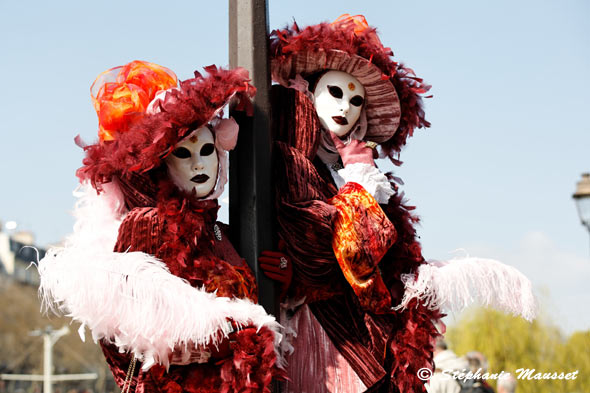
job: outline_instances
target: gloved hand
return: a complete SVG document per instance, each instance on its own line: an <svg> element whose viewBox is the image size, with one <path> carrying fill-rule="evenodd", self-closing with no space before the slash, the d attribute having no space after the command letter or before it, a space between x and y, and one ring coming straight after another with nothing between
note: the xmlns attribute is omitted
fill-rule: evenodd
<svg viewBox="0 0 590 393"><path fill-rule="evenodd" d="M355 163L366 163L375 166L374 159L374 150L368 146L366 141L351 139L349 143L345 145L345 144L338 136L331 132L329 133L340 155L344 166Z"/></svg>
<svg viewBox="0 0 590 393"><path fill-rule="evenodd" d="M281 289L280 300L282 301L285 297L289 288L292 278L293 271L292 264L289 257L283 252L287 249L285 243L281 240L279 243L279 251L262 251L261 255L258 260L260 267L266 276L280 283Z"/></svg>

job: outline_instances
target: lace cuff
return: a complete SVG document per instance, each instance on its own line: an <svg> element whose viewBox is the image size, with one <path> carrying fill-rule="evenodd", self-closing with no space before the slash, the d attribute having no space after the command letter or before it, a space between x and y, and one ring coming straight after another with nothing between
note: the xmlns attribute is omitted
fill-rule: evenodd
<svg viewBox="0 0 590 393"><path fill-rule="evenodd" d="M349 182L354 182L359 184L376 199L379 204L386 204L394 193L394 192L386 176L376 167L372 165L364 163L354 163L346 166L345 168L338 170L337 174L341 177L341 179L335 178L335 182L339 188Z"/></svg>

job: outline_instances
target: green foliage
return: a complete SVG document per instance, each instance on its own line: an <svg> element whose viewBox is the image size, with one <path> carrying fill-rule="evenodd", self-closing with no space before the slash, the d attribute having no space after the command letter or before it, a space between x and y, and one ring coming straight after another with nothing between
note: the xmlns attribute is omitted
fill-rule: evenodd
<svg viewBox="0 0 590 393"><path fill-rule="evenodd" d="M576 332L568 339L564 346L560 361L564 369L580 369L580 375L576 381L570 385L575 387L575 389L569 391L582 392L590 392L590 331L583 332Z"/></svg>
<svg viewBox="0 0 590 393"><path fill-rule="evenodd" d="M448 329L446 337L452 350L461 355L474 350L481 352L488 358L489 372L496 373L503 371L512 373L517 377L516 369L535 369L534 373L572 372L579 370L577 379L573 380L546 379L536 380L518 379L517 392L522 393L555 392L590 392L590 331L578 332L567 338L555 327L541 319L529 323L521 318L486 309L475 309L465 313L461 320ZM490 385L496 386L495 381L489 380Z"/></svg>

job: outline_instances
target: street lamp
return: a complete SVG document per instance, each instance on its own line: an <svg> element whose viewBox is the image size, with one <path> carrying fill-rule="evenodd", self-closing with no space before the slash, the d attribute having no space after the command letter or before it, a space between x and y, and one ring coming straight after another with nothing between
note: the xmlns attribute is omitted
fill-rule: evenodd
<svg viewBox="0 0 590 393"><path fill-rule="evenodd" d="M56 341L63 336L69 333L69 328L65 326L58 330L53 330L52 326L48 326L43 330L36 330L29 333L32 336L43 336L44 340L44 360L43 365L44 371L43 382L44 380L43 393L52 393L52 377L53 369L52 348Z"/></svg>
<svg viewBox="0 0 590 393"><path fill-rule="evenodd" d="M53 368L52 347L59 338L67 334L69 331L67 325L58 330L54 330L51 326L47 326L44 330L36 330L29 333L30 336L43 336L44 342L44 375L32 374L0 374L0 379L4 380L27 381L43 381L43 393L52 393L52 383L62 381L87 380L94 380L99 376L95 373L73 374L67 374L53 375Z"/></svg>
<svg viewBox="0 0 590 393"><path fill-rule="evenodd" d="M572 197L574 198L582 225L586 227L590 234L590 173L584 173L581 180L577 184L576 190Z"/></svg>

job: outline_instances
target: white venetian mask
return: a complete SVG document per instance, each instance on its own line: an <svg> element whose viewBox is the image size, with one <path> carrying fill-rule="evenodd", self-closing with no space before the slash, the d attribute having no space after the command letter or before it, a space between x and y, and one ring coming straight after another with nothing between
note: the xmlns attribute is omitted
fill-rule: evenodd
<svg viewBox="0 0 590 393"><path fill-rule="evenodd" d="M173 151L166 159L166 163L170 177L176 186L182 190L188 192L196 191L196 196L200 198L204 197L211 193L217 182L218 168L219 163L213 134L208 127L201 127L193 132L179 143L175 147Z"/></svg>
<svg viewBox="0 0 590 393"><path fill-rule="evenodd" d="M354 126L360 117L365 97L365 90L363 85L353 76L345 72L332 70L325 73L317 82L314 92L314 105L321 124L323 128L332 132L340 137L344 137Z"/></svg>

